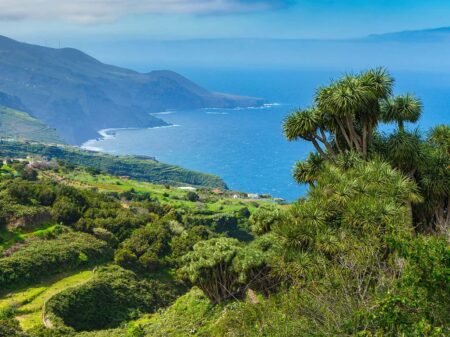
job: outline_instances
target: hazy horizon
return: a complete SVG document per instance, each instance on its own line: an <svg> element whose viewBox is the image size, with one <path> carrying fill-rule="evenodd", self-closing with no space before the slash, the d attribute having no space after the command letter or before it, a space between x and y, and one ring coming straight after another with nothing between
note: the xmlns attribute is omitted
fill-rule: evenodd
<svg viewBox="0 0 450 337"><path fill-rule="evenodd" d="M198 69L235 69L239 68L256 69L294 69L315 68L337 70L350 72L377 66L381 66L394 70L435 71L450 71L450 45L446 42L450 41L450 29L446 27L438 27L432 29L395 32L379 35L373 34L362 37L349 39L298 39L276 38L219 38L159 39L141 39L135 38L123 39L73 40L73 43L58 40L51 43L45 40L41 42L30 39L18 39L22 42L41 45L53 48L66 47L79 49L105 63L130 68L137 71L144 72L160 69L179 71ZM14 39L16 36L6 36Z"/></svg>

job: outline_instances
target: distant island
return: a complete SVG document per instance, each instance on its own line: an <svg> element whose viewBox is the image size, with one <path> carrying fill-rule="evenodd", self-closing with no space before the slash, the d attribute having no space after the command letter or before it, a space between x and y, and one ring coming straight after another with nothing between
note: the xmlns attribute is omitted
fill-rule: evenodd
<svg viewBox="0 0 450 337"><path fill-rule="evenodd" d="M78 50L70 48L56 49L22 43L0 35L0 106L25 112L47 127L55 129L57 134L66 142L70 144L79 145L88 140L99 136L98 130L107 128L140 127L151 127L168 125L165 121L150 114L170 109L225 108L260 106L265 102L260 98L238 96L227 94L210 92L177 73L165 70L143 73L105 64ZM8 100L1 101L1 97L8 97ZM11 134L18 134L15 129Z"/></svg>

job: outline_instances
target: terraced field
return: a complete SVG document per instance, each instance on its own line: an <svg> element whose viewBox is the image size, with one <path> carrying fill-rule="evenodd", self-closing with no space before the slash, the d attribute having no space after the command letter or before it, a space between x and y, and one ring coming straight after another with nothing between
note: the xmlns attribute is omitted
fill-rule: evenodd
<svg viewBox="0 0 450 337"><path fill-rule="evenodd" d="M177 208L186 208L191 209L200 207L204 210L215 212L222 212L224 213L237 211L243 207L247 207L250 210L254 210L259 207L259 204L269 204L273 202L269 199L261 199L257 201L246 199L235 199L230 195L225 195L217 196L208 189L200 189L196 192L207 198L208 202L201 205L186 200L186 191L177 188L160 185L124 178L103 174L93 175L83 170L74 170L64 174L45 171L41 172L42 177L58 181L77 188L94 188L106 192L115 192L119 193L132 190L143 193L149 193L151 197L156 199L162 203L169 203Z"/></svg>
<svg viewBox="0 0 450 337"><path fill-rule="evenodd" d="M95 273L90 269L88 270L83 270L71 273L63 274L28 288L15 291L0 296L0 311L5 310L14 310L16 318L19 320L21 326L25 331L42 324L42 310L45 302L54 295L68 288L78 286L91 279Z"/></svg>

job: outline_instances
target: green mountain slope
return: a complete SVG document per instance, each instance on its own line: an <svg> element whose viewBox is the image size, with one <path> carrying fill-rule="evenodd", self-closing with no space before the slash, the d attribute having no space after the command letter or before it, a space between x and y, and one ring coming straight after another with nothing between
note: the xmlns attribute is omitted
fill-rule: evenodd
<svg viewBox="0 0 450 337"><path fill-rule="evenodd" d="M55 129L43 123L30 115L26 112L20 111L2 106L0 106L0 138L6 138L23 139L48 143L62 143L64 142L58 134Z"/></svg>
<svg viewBox="0 0 450 337"><path fill-rule="evenodd" d="M58 159L72 165L80 165L118 176L125 176L143 181L162 184L181 185L188 184L197 186L226 188L226 185L222 179L214 175L193 171L176 166L162 163L151 159L144 159L133 156L116 156L84 150L75 147L59 145L48 145L37 143L9 141L0 141L0 157L22 158L31 155L36 155L45 157L49 159Z"/></svg>

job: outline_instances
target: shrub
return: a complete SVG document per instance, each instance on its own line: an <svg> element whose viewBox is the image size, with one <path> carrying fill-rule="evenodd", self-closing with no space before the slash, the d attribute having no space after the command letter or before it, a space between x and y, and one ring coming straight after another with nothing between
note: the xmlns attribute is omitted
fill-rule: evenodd
<svg viewBox="0 0 450 337"><path fill-rule="evenodd" d="M198 194L192 191L189 191L186 195L186 200L193 202L195 202L199 200L200 198Z"/></svg>
<svg viewBox="0 0 450 337"><path fill-rule="evenodd" d="M169 244L170 240L170 233L168 225L162 223L148 224L145 228L140 228L134 231L130 237L121 244L120 248L115 255L115 261L123 267L143 271L153 271L165 263L164 262L163 258L170 253L170 248Z"/></svg>
<svg viewBox="0 0 450 337"><path fill-rule="evenodd" d="M140 281L133 272L115 266L101 268L96 271L93 279L78 287L68 289L52 297L47 304L47 315L54 324L71 327L77 331L86 331L117 327L123 322L135 317L136 313L152 312L159 307L167 304L167 299L163 298L165 294L161 285L156 281Z"/></svg>
<svg viewBox="0 0 450 337"><path fill-rule="evenodd" d="M274 206L272 207L261 207L252 214L250 218L251 229L253 233L257 235L261 235L270 232L274 226L280 221L282 217L282 213L280 208Z"/></svg>
<svg viewBox="0 0 450 337"><path fill-rule="evenodd" d="M45 277L69 270L74 270L82 265L91 264L109 259L112 253L105 242L97 239L91 235L83 233L63 233L55 239L49 240L34 240L25 245L23 248L13 253L11 256L0 259L0 286L5 287L25 283L34 282Z"/></svg>
<svg viewBox="0 0 450 337"><path fill-rule="evenodd" d="M194 284L204 291L205 295L214 303L219 303L227 299L232 298L243 296L243 291L249 287L265 288L267 283L269 282L268 273L270 269L270 257L274 247L270 242L274 242L274 237L265 237L245 246L235 239L222 237L199 242L194 246L192 251L185 255L182 259L182 266L179 270L180 275Z"/></svg>
<svg viewBox="0 0 450 337"><path fill-rule="evenodd" d="M237 215L241 218L248 218L252 215L251 214L247 207L242 207L244 208L239 209L237 213Z"/></svg>
<svg viewBox="0 0 450 337"><path fill-rule="evenodd" d="M68 225L70 225L76 222L81 217L81 213L79 208L72 200L67 197L60 197L54 204L52 210L52 215L56 222Z"/></svg>

